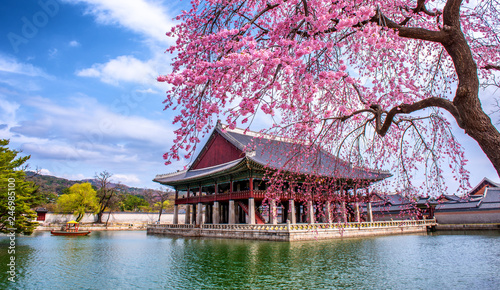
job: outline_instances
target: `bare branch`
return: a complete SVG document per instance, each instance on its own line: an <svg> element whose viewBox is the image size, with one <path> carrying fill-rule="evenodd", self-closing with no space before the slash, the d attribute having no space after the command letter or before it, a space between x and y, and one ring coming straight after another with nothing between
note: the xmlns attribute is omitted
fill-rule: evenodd
<svg viewBox="0 0 500 290"><path fill-rule="evenodd" d="M500 66L496 65L493 65L489 64L487 65L482 67L482 69L491 70L499 70L500 72Z"/></svg>

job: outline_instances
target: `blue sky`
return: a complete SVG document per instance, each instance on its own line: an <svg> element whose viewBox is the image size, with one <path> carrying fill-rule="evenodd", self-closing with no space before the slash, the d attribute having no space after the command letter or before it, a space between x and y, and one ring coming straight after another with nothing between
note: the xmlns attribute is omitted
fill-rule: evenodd
<svg viewBox="0 0 500 290"><path fill-rule="evenodd" d="M0 34L3 38L0 42L0 138L10 138L11 147L31 156L30 164L32 169L40 169L43 173L71 179L91 178L97 172L106 170L114 174L114 180L131 186L157 188L158 184L151 181L156 174L171 172L184 167L186 161L166 167L161 157L170 147L173 138L172 113L163 111L162 102L165 98L166 84L156 82L157 75L168 73L171 56L163 52L175 40L167 38L165 34L175 23L172 19L189 6L189 1L99 0L3 0L0 5ZM498 181L495 171L474 141L457 131L458 136L465 146L471 173L471 182L473 186L485 176Z"/></svg>

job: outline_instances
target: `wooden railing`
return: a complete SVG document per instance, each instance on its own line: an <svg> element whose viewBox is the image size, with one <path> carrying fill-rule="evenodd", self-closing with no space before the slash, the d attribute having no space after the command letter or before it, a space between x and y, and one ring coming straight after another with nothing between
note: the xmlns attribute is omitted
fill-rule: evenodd
<svg viewBox="0 0 500 290"><path fill-rule="evenodd" d="M183 224L153 224L149 225L147 227L161 229L161 228L184 229L190 229L195 228L204 229L227 230L273 231L299 231L304 230L308 231L313 230L335 229L339 230L346 229L357 229L378 228L401 227L424 226L432 226L436 225L436 219L431 219L429 220L413 220L391 221L364 222L358 223L325 223L303 224L256 224L252 225L248 224L205 224L197 226L190 224L187 225Z"/></svg>
<svg viewBox="0 0 500 290"><path fill-rule="evenodd" d="M176 199L176 204L184 204L203 203L207 203L217 201L223 201L243 199L247 199L252 197L259 199L265 199L266 190L253 190L253 192L248 190L244 191L230 192L208 195L204 195L200 196L196 192L197 196L193 196L181 198ZM284 195L279 198L289 198L288 194Z"/></svg>

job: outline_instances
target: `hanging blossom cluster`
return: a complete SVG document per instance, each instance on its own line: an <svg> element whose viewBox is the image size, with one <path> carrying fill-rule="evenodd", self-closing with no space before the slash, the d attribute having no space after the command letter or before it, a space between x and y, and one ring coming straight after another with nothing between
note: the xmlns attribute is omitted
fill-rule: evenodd
<svg viewBox="0 0 500 290"><path fill-rule="evenodd" d="M443 111L448 109L455 118L462 116L449 108L461 81L451 50L433 35L447 30L456 5L460 8L457 18L482 79L495 83L495 76L490 67L500 63L497 5L494 1L479 1L476 6L452 0L407 1L365 0L343 1L309 0L211 0L203 1L193 0L191 9L176 18L182 22L166 34L178 40L166 51L175 55L172 74L158 76L158 81L170 84L164 104L165 108L179 111L173 122L179 125L173 147L164 156L166 163L183 158L189 158L204 135L210 132L218 119L223 119L230 129L242 124L248 128L259 114L271 116L274 122L265 133L316 146L357 166L390 169L401 186L410 189L415 172L426 171L430 185L442 184L442 166L448 163L464 188L468 185L463 150L456 140Z"/></svg>

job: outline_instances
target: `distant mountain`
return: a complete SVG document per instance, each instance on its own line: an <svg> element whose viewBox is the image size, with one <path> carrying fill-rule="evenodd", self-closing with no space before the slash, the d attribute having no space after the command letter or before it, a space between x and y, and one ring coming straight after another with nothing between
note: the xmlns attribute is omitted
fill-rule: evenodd
<svg viewBox="0 0 500 290"><path fill-rule="evenodd" d="M42 191L54 193L58 195L63 194L63 190L70 187L75 184L88 182L95 186L99 183L94 179L87 179L75 181L53 176L47 175L42 175L31 171L27 171L26 174L29 180L34 182L35 184L39 186ZM144 195L144 193L147 189L127 186L127 185L115 183L110 183L110 187L114 187L121 186L125 192L134 195Z"/></svg>

